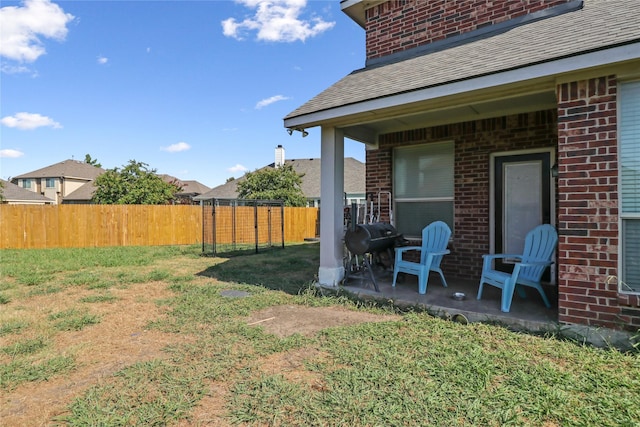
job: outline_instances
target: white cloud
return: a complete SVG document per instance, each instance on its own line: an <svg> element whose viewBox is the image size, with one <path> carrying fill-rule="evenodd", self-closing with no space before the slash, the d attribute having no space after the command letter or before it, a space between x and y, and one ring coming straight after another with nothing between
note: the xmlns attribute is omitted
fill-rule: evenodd
<svg viewBox="0 0 640 427"><path fill-rule="evenodd" d="M276 42L287 42L304 41L308 38L322 33L334 27L336 22L328 22L319 17L313 17L309 19L301 19L301 15L307 4L307 0L235 0L249 9L255 10L254 15L246 18L242 21L238 21L234 18L229 18L221 22L224 36L243 40L245 33L256 32L257 40Z"/></svg>
<svg viewBox="0 0 640 427"><path fill-rule="evenodd" d="M276 102L277 102L289 99L291 99L282 95L276 95L269 98L264 99L258 102L255 107L256 109L260 109Z"/></svg>
<svg viewBox="0 0 640 427"><path fill-rule="evenodd" d="M7 6L0 9L0 56L21 62L32 62L47 52L40 38L48 38L60 41L64 40L68 32L66 25L74 19L73 15L66 13L56 4L48 0L24 0L21 6Z"/></svg>
<svg viewBox="0 0 640 427"><path fill-rule="evenodd" d="M32 73L34 72L32 70L25 66L21 65L12 65L3 63L0 67L1 67L1 72L7 74L12 74L31 73L35 76L37 76L37 73Z"/></svg>
<svg viewBox="0 0 640 427"><path fill-rule="evenodd" d="M30 130L42 127L51 127L55 129L63 128L61 124L48 117L35 113L20 112L12 116L6 116L0 119L0 123L5 126L12 128L15 128L23 130Z"/></svg>
<svg viewBox="0 0 640 427"><path fill-rule="evenodd" d="M11 149L3 149L1 150L0 151L0 158L16 158L20 157L24 155L24 153L17 150Z"/></svg>
<svg viewBox="0 0 640 427"><path fill-rule="evenodd" d="M236 165L231 167L227 169L227 171L233 173L244 172L248 170L246 167L240 164L236 164Z"/></svg>
<svg viewBox="0 0 640 427"><path fill-rule="evenodd" d="M162 152L163 151L172 152L177 152L186 151L190 149L190 145L185 142L178 142L180 143L169 145L171 146L165 147L161 147Z"/></svg>
<svg viewBox="0 0 640 427"><path fill-rule="evenodd" d="M103 56L98 56L97 60L98 64L106 64L109 60L109 59Z"/></svg>

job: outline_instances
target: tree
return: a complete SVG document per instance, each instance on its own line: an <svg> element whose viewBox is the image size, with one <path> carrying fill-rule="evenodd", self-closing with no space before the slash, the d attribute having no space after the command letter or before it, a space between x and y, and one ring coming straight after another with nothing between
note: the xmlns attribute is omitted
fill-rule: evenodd
<svg viewBox="0 0 640 427"><path fill-rule="evenodd" d="M247 173L244 180L241 180L238 184L238 188L239 198L244 199L271 200L283 200L286 206L306 206L306 198L301 188L302 176L298 175L291 165L285 165L275 168L266 168Z"/></svg>
<svg viewBox="0 0 640 427"><path fill-rule="evenodd" d="M128 164L121 169L116 168L107 170L104 174L97 177L94 183L96 190L92 199L96 204L168 204L180 189L176 184L163 181L156 173L155 169L149 170L146 163L130 160Z"/></svg>
<svg viewBox="0 0 640 427"><path fill-rule="evenodd" d="M5 198L4 197L4 184L1 180L0 183L0 202L3 202Z"/></svg>
<svg viewBox="0 0 640 427"><path fill-rule="evenodd" d="M85 157L85 163L92 165L96 167L100 168L103 166L99 163L98 163L97 159L93 159L89 154L86 154Z"/></svg>

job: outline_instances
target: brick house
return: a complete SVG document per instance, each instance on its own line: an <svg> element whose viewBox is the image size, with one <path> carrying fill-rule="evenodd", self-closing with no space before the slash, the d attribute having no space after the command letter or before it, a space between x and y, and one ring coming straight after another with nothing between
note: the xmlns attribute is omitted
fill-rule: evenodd
<svg viewBox="0 0 640 427"><path fill-rule="evenodd" d="M559 323L636 331L640 328L640 22L639 0L456 0L406 1L342 0L341 9L366 32L366 67L356 70L286 116L284 126L295 131L321 126L322 194L320 285L337 287L345 275L342 260L342 178L344 137L366 144L367 193L391 192L393 196L393 221L398 231L411 238L432 220L443 219L452 228L451 253L442 265L448 277L479 279L483 253L516 253L526 231L541 223L552 223L560 233L555 263L548 280L557 287Z"/></svg>

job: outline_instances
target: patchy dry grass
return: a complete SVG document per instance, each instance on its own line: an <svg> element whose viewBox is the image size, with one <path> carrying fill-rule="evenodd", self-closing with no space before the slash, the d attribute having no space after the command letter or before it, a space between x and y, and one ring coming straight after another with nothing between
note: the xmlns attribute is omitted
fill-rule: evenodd
<svg viewBox="0 0 640 427"><path fill-rule="evenodd" d="M128 248L1 251L0 302L0 417L3 426L46 425L305 425L364 426L375 425L483 425L606 426L635 425L640 417L640 359L638 355L579 346L552 338L513 333L501 327L481 324L464 325L435 318L425 313L397 313L393 309L360 305L345 298L319 296L310 285L318 266L318 244L306 244L251 256L228 258L201 258L199 247Z"/></svg>

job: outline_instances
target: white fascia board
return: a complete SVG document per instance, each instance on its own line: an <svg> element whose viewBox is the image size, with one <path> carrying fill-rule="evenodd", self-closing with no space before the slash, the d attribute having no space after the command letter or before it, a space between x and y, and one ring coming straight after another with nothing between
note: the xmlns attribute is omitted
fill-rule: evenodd
<svg viewBox="0 0 640 427"><path fill-rule="evenodd" d="M299 126L303 127L320 125L320 123L351 115L360 114L377 110L397 107L411 103L428 101L442 97L454 95L546 77L556 76L566 73L574 72L621 62L640 59L640 42L551 61L502 72L423 89L397 95L393 95L385 97L334 108L291 118L283 121L286 128Z"/></svg>
<svg viewBox="0 0 640 427"><path fill-rule="evenodd" d="M366 30L366 20L365 15L367 9L382 3L385 1L383 0L369 0L365 2L364 0L341 0L340 4L341 8L341 11L349 17L362 28Z"/></svg>

